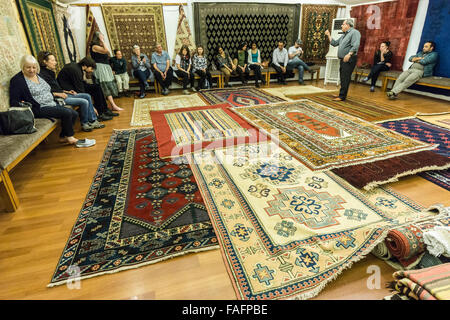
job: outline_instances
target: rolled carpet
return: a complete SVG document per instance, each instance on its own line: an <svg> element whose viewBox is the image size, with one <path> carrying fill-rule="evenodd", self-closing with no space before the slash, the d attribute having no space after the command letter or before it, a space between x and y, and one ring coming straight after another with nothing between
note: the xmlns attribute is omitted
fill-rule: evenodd
<svg viewBox="0 0 450 320"><path fill-rule="evenodd" d="M426 249L423 237L423 233L437 226L446 226L450 225L450 217L446 215L420 222L406 225L390 230L386 238L385 243L390 253L399 260L400 264L406 269L410 269L416 266L420 261Z"/></svg>

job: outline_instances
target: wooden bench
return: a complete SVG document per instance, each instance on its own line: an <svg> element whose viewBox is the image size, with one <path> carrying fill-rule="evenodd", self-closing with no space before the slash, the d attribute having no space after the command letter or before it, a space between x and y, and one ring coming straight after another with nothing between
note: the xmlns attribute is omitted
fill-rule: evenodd
<svg viewBox="0 0 450 320"><path fill-rule="evenodd" d="M414 84L449 90L450 88L450 78L437 77L431 76L433 77L426 77L421 79ZM402 71L388 70L390 71L385 71L380 73L379 78L382 82L381 91L384 92L386 91L390 80L394 81L398 79ZM355 77L354 81L358 83L360 76L366 76L370 73L370 69L364 68L355 68L354 75L355 73Z"/></svg>
<svg viewBox="0 0 450 320"><path fill-rule="evenodd" d="M305 71L304 76L306 72L309 72L311 76L311 82L314 78L315 73L316 75L316 82L320 81L319 80L320 73L320 69L321 65L314 65L309 67L310 69L310 71ZM266 73L266 82L267 86L269 85L270 81L271 75L276 74L277 74L276 70L272 67L267 68L269 69L264 69ZM292 70L294 73L294 74L298 73L298 69L296 68Z"/></svg>
<svg viewBox="0 0 450 320"><path fill-rule="evenodd" d="M432 76L430 77L426 77L422 78L417 82L414 84L425 86L443 89L448 90L450 90L450 78L438 77ZM397 80L400 75L403 71L386 71L383 79L382 90L383 92L386 91L389 81L389 80L393 80L393 81Z"/></svg>
<svg viewBox="0 0 450 320"><path fill-rule="evenodd" d="M30 134L6 135L0 135L0 171L0 194L6 203L6 209L8 212L12 212L16 211L19 205L19 200L12 184L9 173L19 163L51 133L57 127L57 123L47 119L35 119L35 125L37 132Z"/></svg>
<svg viewBox="0 0 450 320"><path fill-rule="evenodd" d="M217 79L217 87L219 88L223 88L223 75L221 71L215 70L210 70L212 80L213 79ZM178 77L177 76L174 70L174 79L177 79L178 81L182 81L182 78ZM197 80L201 79L200 78L200 76L196 74L195 75L194 79Z"/></svg>

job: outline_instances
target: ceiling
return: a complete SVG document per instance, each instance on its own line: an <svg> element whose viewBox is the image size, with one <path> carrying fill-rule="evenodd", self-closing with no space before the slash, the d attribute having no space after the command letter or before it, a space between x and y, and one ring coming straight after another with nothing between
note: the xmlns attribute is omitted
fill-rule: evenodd
<svg viewBox="0 0 450 320"><path fill-rule="evenodd" d="M357 5L364 4L372 2L374 2L395 1L393 0L382 0L378 1L370 0L335 0L337 1L347 5ZM121 1L95 0L88 0L84 1L80 0L56 0L59 2L67 4L79 2L80 3L92 3L111 2L119 2ZM147 1L151 3L151 0ZM195 3L195 0L191 1ZM307 2L309 1L304 1ZM315 1L310 1L313 2Z"/></svg>

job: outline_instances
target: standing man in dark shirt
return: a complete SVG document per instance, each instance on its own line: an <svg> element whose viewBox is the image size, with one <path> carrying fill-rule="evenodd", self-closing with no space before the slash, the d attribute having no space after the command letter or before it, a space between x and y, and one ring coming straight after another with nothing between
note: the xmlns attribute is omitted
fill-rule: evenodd
<svg viewBox="0 0 450 320"><path fill-rule="evenodd" d="M113 113L107 108L107 104L105 98L99 85L86 83L83 79L83 72L91 72L95 69L96 65L95 61L92 58L86 57L77 63L73 62L65 65L59 73L57 77L57 80L62 89L69 91L73 90L80 93L87 93L91 95L94 101L94 106L98 113L98 120L103 121L112 119L112 116L118 114Z"/></svg>
<svg viewBox="0 0 450 320"><path fill-rule="evenodd" d="M121 51L116 49L114 52L115 56L110 58L110 64L117 84L119 95L124 95L129 98L129 76L127 72L127 62L123 56Z"/></svg>
<svg viewBox="0 0 450 320"><path fill-rule="evenodd" d="M344 101L346 98L351 80L351 76L356 65L357 57L357 53L359 48L361 36L360 32L354 28L353 19L347 19L342 23L341 29L344 34L337 40L332 39L329 30L325 30L325 34L328 38L332 46L338 46L338 57L340 61L340 76L341 88L338 96L332 100L339 101Z"/></svg>

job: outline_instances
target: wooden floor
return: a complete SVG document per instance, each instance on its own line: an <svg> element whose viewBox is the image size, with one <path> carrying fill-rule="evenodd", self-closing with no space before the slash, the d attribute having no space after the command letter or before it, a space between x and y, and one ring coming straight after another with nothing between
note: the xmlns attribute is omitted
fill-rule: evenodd
<svg viewBox="0 0 450 320"><path fill-rule="evenodd" d="M15 168L11 175L13 183L21 202L18 210L14 214L0 213L0 299L210 299L237 299L219 250L190 254L140 268L83 280L80 289L70 289L64 285L52 288L47 288L86 195L113 129L129 128L133 105L133 98L120 98L117 103L125 109L120 116L106 122L107 127L89 133L77 132L77 138L95 138L97 143L95 147L83 149L58 145L56 130L47 143L40 146ZM389 293L383 286L390 279L394 269L370 255L345 271L325 288L315 299L380 299ZM417 176L412 176L390 185L397 191L426 206L438 203L450 206L449 192ZM419 112L437 112L448 111L448 102L410 94L403 94L394 103ZM369 86L351 83L349 96L369 97L381 102L388 102L386 95L378 90L370 94ZM372 265L380 266L381 273L381 289L368 290L366 283L370 275L366 269ZM181 94L181 90L172 90L171 95ZM335 85L327 85L327 89L335 89ZM288 85L296 85L296 81L291 81ZM149 93L147 97L158 96ZM318 86L323 87L321 80Z"/></svg>

